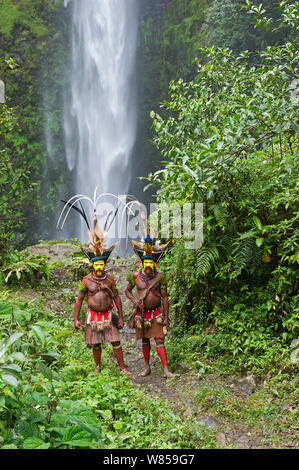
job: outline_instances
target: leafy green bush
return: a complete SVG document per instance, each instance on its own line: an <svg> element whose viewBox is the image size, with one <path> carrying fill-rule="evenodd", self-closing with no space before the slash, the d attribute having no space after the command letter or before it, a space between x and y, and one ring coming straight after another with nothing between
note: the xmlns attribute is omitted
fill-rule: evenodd
<svg viewBox="0 0 299 470"><path fill-rule="evenodd" d="M14 246L16 242L16 234L22 226L23 216L22 206L27 203L32 193L33 185L30 179L30 174L26 166L19 168L15 168L14 160L8 148L7 135L15 130L17 122L14 110L10 109L4 104L0 104L0 137L1 141L0 156L0 249L0 267L8 250Z"/></svg>
<svg viewBox="0 0 299 470"><path fill-rule="evenodd" d="M298 49L296 40L298 5L290 2L280 2L280 25L276 32L289 30L285 44L268 47L254 56L259 65L252 65L247 50L235 58L231 50L212 47L201 51L205 58L198 66L198 73L191 82L178 81L170 83L170 99L162 104L163 117L152 111L153 124L156 134L154 142L163 156L162 169L148 176L149 186L158 186L157 194L159 203L203 202L204 210L204 244L200 249L188 250L184 247L184 239L178 240L168 258L161 265L167 276L176 335L215 326L215 333L206 337L206 350L210 355L231 354L236 364L250 367L270 351L285 347L298 335L298 205L298 127L297 118L298 100L292 92L297 75L295 64L298 60ZM251 2L247 2L249 13L255 15L260 26L273 24L262 7L257 7ZM235 316L237 305L241 306L239 314Z"/></svg>
<svg viewBox="0 0 299 470"><path fill-rule="evenodd" d="M84 276L90 272L90 262L86 256L82 251L78 251L80 252L75 252L72 254L71 267L72 271L73 269L75 279L78 280L79 278Z"/></svg>
<svg viewBox="0 0 299 470"><path fill-rule="evenodd" d="M11 249L9 253L9 257L2 268L0 272L4 274L4 282L9 283L13 280L23 282L24 278L28 281L38 283L41 276L44 275L48 280L49 276L49 268L47 260L47 256L30 254L27 250L23 250L19 252L15 250Z"/></svg>

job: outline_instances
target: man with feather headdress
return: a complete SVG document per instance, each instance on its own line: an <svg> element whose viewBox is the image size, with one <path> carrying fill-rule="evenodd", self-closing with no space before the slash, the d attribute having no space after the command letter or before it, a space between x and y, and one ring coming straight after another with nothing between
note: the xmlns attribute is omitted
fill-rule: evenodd
<svg viewBox="0 0 299 470"><path fill-rule="evenodd" d="M86 253L93 265L93 271L83 278L80 287L79 293L75 303L74 314L74 323L76 329L81 327L81 323L78 319L79 314L84 298L87 296L88 307L85 322L85 339L87 346L92 347L95 364L95 372L101 372L101 343L111 343L115 357L121 370L126 373L128 372L124 364L123 352L120 341L118 329L123 327L122 306L121 300L117 290L114 278L105 271L106 264L116 244L108 249L105 249L103 234L97 227L97 221L95 220L93 233L89 232L89 248L94 250ZM118 318L112 311L114 304L118 313Z"/></svg>
<svg viewBox="0 0 299 470"><path fill-rule="evenodd" d="M164 372L164 377L169 378L177 375L170 372L168 366L166 350L164 342L168 327L168 322L169 305L165 280L163 274L157 271L156 266L158 262L164 254L166 249L172 242L170 241L164 245L157 244L156 239L152 238L148 234L143 242L138 242L132 241L132 248L139 258L142 264L141 269L133 274L128 275L128 284L125 293L128 298L132 301L135 309L133 312L129 321L129 326L136 327L136 340L142 339L142 348L145 364L145 369L138 375L143 377L151 374L150 361L150 353L151 349L150 338L154 338L156 345L156 349L162 363ZM136 285L137 292L137 298L131 293Z"/></svg>
<svg viewBox="0 0 299 470"><path fill-rule="evenodd" d="M78 295L75 302L74 311L74 325L76 330L81 329L82 323L79 319L81 308L84 300L87 299L88 308L85 317L85 341L88 347L92 348L93 356L95 364L95 372L101 372L101 356L103 343L111 343L115 357L120 368L124 373L128 373L124 363L123 351L121 345L118 329L123 327L122 304L120 297L117 291L116 283L113 277L105 271L106 265L111 254L117 243L108 248L106 246L104 233L99 229L96 211L96 197L92 200L86 196L76 199L76 195L68 201L61 201L65 203L64 210L68 207L74 209L82 216L86 223L88 228L89 250L82 249L92 264L93 271L83 278L80 284ZM94 215L91 229L88 219L81 203L81 199L86 199L93 205ZM115 305L118 315L111 311ZM80 206L74 206L79 202Z"/></svg>

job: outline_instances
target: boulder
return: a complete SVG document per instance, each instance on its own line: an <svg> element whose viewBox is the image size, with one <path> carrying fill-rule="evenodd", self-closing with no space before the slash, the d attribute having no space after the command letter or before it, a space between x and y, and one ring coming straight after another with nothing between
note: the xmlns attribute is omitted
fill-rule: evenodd
<svg viewBox="0 0 299 470"><path fill-rule="evenodd" d="M236 388L242 393L247 396L250 396L255 390L257 386L256 382L256 378L252 375L249 375L249 376L239 379L234 382L234 387Z"/></svg>

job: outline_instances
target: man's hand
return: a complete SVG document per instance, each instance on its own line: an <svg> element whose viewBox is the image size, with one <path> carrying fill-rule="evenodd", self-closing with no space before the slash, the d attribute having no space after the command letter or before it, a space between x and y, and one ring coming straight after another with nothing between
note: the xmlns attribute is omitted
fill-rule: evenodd
<svg viewBox="0 0 299 470"><path fill-rule="evenodd" d="M82 325L82 322L78 320L77 319L74 323L75 329L80 329Z"/></svg>

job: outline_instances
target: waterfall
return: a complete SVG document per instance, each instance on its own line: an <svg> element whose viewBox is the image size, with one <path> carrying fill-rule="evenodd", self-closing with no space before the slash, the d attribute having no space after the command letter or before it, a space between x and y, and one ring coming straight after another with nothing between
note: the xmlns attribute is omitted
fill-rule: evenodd
<svg viewBox="0 0 299 470"><path fill-rule="evenodd" d="M71 66L69 72L69 88L64 99L64 123L65 149L68 168L73 174L75 192L92 196L95 187L99 186L101 191L117 194L126 194L129 188L131 175L131 155L135 143L137 114L136 107L135 59L138 23L137 0L64 0L64 5L72 7L71 50ZM70 235L85 238L85 229L75 234Z"/></svg>

